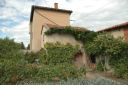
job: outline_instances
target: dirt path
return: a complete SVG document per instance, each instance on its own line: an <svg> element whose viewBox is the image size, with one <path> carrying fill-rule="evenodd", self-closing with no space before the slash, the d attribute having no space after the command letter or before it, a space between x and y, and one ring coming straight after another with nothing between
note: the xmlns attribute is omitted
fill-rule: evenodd
<svg viewBox="0 0 128 85"><path fill-rule="evenodd" d="M86 74L86 78L89 79L94 79L100 75L95 72L87 72Z"/></svg>
<svg viewBox="0 0 128 85"><path fill-rule="evenodd" d="M116 77L111 74L113 73L107 72L95 72L91 71L93 72L87 72L86 74L86 78L89 79L94 79L98 77L104 77L118 82L125 82L125 80L117 78Z"/></svg>

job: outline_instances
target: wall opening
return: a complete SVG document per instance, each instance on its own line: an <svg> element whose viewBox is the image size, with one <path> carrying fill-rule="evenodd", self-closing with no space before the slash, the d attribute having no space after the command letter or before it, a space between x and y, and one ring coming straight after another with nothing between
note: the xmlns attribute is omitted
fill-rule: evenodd
<svg viewBox="0 0 128 85"><path fill-rule="evenodd" d="M74 55L75 66L76 65L78 67L82 67L84 65L83 60L83 52L79 51Z"/></svg>

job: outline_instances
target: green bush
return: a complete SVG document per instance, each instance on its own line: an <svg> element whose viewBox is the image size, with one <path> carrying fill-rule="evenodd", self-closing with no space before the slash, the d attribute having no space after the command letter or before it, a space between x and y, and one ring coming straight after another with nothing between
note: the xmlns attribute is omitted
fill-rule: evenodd
<svg viewBox="0 0 128 85"><path fill-rule="evenodd" d="M0 79L0 83L2 84L10 82L16 82L16 81L21 79L21 75L18 73L21 72L24 67L24 66L26 63L23 57L23 54L19 52L15 52L17 51L13 52L12 53L8 55L8 52L7 54L3 54L4 57L7 57L5 58L0 58L0 76L1 74ZM9 56L11 57L8 57Z"/></svg>
<svg viewBox="0 0 128 85"><path fill-rule="evenodd" d="M126 42L123 43L120 45L121 49L120 53L112 56L110 60L110 63L113 68L114 68L115 74L118 78L119 77L123 78L128 79L128 61L127 63L128 59L128 43L124 43Z"/></svg>
<svg viewBox="0 0 128 85"><path fill-rule="evenodd" d="M89 55L104 56L112 57L110 56L120 53L121 49L120 45L122 44L120 43L124 43L123 42L121 38L117 38L115 39L112 35L104 33L103 34L99 34L97 37L96 36L92 42L85 43L85 49Z"/></svg>
<svg viewBox="0 0 128 85"><path fill-rule="evenodd" d="M13 65L10 63L9 62L10 66L5 65L7 66L2 66L0 69L1 69L3 70L0 70L1 72L0 82L1 84L10 83L16 83L17 81L22 79L22 75L19 74L19 72L21 72L23 68L22 66L14 65Z"/></svg>
<svg viewBox="0 0 128 85"><path fill-rule="evenodd" d="M24 59L24 55L23 54L20 50L21 46L19 43L13 42L15 41L8 38L4 38L6 39L0 39L0 84L2 84L10 82L15 82L21 78L20 74L19 76L19 71L22 71L22 69L26 62Z"/></svg>
<svg viewBox="0 0 128 85"><path fill-rule="evenodd" d="M44 67L40 68L37 74L37 76L45 80L58 80L70 78L78 78L84 76L86 71L85 70L85 69L80 68L82 69L76 69L76 67L72 65L68 64L60 64L58 65L54 65L56 66L50 65L48 65Z"/></svg>
<svg viewBox="0 0 128 85"><path fill-rule="evenodd" d="M25 57L24 57L27 62L30 63L34 63L36 58L37 60L39 58L38 53L32 53L34 52L28 53L29 52L25 53Z"/></svg>
<svg viewBox="0 0 128 85"><path fill-rule="evenodd" d="M4 54L13 52L19 50L21 48L21 44L17 43L15 43L13 39L6 38L4 39L0 39L0 58L3 57ZM7 57L7 56L6 55L6 57ZM5 57L4 56L4 58L5 58Z"/></svg>
<svg viewBox="0 0 128 85"><path fill-rule="evenodd" d="M101 62L102 62L102 61L98 63L96 65L96 70L99 71L104 71L105 67L104 69L104 64L103 66Z"/></svg>
<svg viewBox="0 0 128 85"><path fill-rule="evenodd" d="M7 38L8 39L1 39L0 42L1 47L0 48L0 84L6 85L11 84L13 85L14 84L18 81L27 80L25 79L32 80L39 80L44 82L46 80L57 80L57 77L60 81L62 79L66 79L69 77L73 78L77 78L82 76L84 75L86 71L85 68L77 69L72 65L72 59L74 55L75 51L76 53L78 49L78 47L74 47L70 45L53 44L49 44L45 45L47 49L47 51L42 49L40 52L36 53L25 53L27 54L22 53L21 49L20 48L20 44L14 42L14 41ZM35 63L35 59L39 59L39 63ZM5 52L7 53L2 53ZM53 59L55 60L52 60Z"/></svg>
<svg viewBox="0 0 128 85"><path fill-rule="evenodd" d="M78 46L75 47L69 44L65 45L63 45L59 43L51 44L52 43L49 43L45 44L45 49L46 47L45 54L41 54L43 55L39 57L43 57L42 61L43 59L43 63L44 62L48 64L53 64L51 65L55 64L54 65L62 63L72 63L73 59L74 59L74 55L78 50Z"/></svg>
<svg viewBox="0 0 128 85"><path fill-rule="evenodd" d="M46 50L42 49L40 52L36 53L27 53L25 56L25 60L29 62L27 63L32 63L28 65L30 66L25 66L23 70L22 68L21 74L24 76L21 78L26 79L24 78L38 79L42 81L49 80L56 80L57 77L59 80L63 79L67 79L69 77L73 78L77 78L83 76L84 76L85 72L86 72L85 68L83 68L77 69L75 66L71 65L74 57L74 55L78 50L78 46L75 47L69 44L65 45L63 45L59 43L51 44L52 43L47 43L45 46ZM37 65L31 64L33 63L35 59L39 59L39 64Z"/></svg>
<svg viewBox="0 0 128 85"><path fill-rule="evenodd" d="M99 58L100 62L101 63L103 59L104 61L103 66L101 66L101 64L100 64L96 67L99 69L103 70L102 67L105 68L103 69L107 69L108 64L110 68L111 66L113 70L114 68L114 74L119 77L123 78L128 79L128 61L127 63L128 59L128 43L124 42L121 38L114 38L112 35L104 33L103 34L99 34L97 37L96 36L92 42L85 43L85 48L86 52L90 55L95 55L96 58Z"/></svg>
<svg viewBox="0 0 128 85"><path fill-rule="evenodd" d="M39 59L39 60L38 62L46 65L50 65L48 64L54 65L62 63L69 63L69 64L73 63L74 55L78 50L78 46L76 46L76 47L69 44L65 45L63 45L59 43L51 44L53 43L46 43L45 45L45 49L41 49L39 52L35 53L26 53L25 56L25 60L29 62L30 63L34 63L35 61L35 59Z"/></svg>

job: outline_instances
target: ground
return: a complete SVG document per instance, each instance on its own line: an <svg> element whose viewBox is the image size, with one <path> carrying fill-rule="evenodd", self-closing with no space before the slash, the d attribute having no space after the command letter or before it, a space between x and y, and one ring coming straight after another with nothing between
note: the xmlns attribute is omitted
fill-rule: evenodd
<svg viewBox="0 0 128 85"><path fill-rule="evenodd" d="M90 71L86 73L86 78L90 80L90 79L94 79L100 77L104 77L118 82L125 82L125 80L118 78L117 78L110 72L100 72Z"/></svg>

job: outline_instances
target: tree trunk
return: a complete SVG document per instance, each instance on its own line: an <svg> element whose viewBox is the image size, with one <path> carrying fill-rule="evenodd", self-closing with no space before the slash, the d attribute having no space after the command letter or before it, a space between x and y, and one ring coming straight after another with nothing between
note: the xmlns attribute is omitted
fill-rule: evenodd
<svg viewBox="0 0 128 85"><path fill-rule="evenodd" d="M105 66L107 70L110 70L109 60L110 60L109 56L105 56Z"/></svg>

